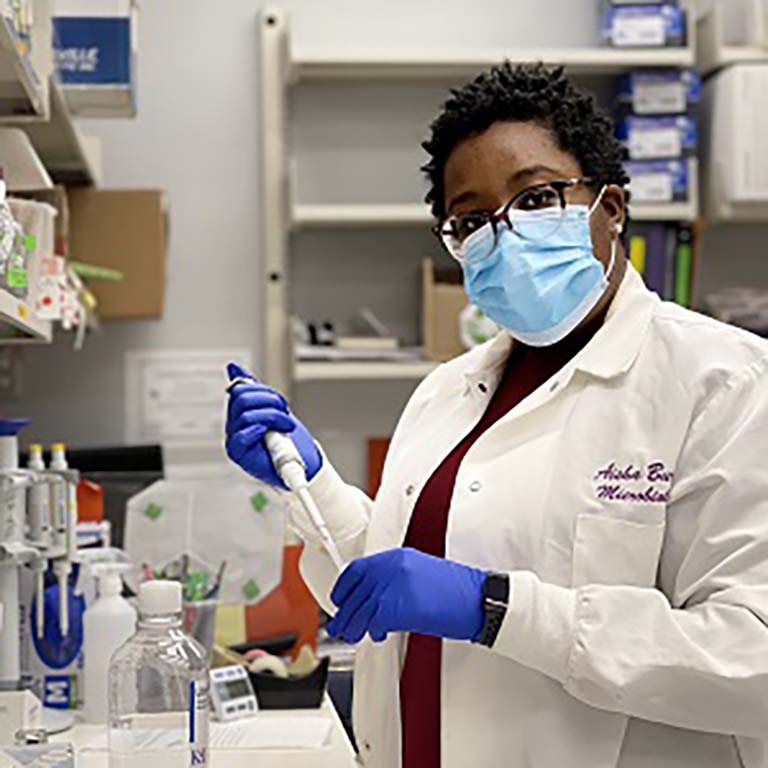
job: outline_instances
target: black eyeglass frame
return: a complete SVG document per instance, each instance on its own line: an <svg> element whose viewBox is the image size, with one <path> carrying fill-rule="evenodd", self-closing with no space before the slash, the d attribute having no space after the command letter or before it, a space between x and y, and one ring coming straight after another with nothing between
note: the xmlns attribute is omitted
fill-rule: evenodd
<svg viewBox="0 0 768 768"><path fill-rule="evenodd" d="M466 214L486 219L475 231L490 223L494 232L494 237L498 236L499 227L501 223L506 224L509 229L520 237L525 237L517 231L509 214L516 202L525 195L534 192L538 189L551 188L557 192L561 211L565 210L567 203L565 196L566 190L579 185L587 187L596 187L600 182L595 177L578 177L567 179L559 179L535 184L525 188L512 197L506 204L493 213ZM431 228L432 233L437 237L441 244L452 257L459 261L464 260L460 253L455 253L448 245L446 241L449 236L458 240L458 236L454 230L448 231L444 228L452 220L456 220L460 217L446 217Z"/></svg>

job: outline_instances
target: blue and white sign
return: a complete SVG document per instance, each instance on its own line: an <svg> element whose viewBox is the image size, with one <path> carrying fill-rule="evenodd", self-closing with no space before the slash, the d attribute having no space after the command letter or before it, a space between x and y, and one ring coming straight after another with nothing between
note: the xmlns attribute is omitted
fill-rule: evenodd
<svg viewBox="0 0 768 768"><path fill-rule="evenodd" d="M56 17L54 23L55 59L61 81L65 84L131 85L132 80L131 31L131 21L129 17L96 18L82 17Z"/></svg>

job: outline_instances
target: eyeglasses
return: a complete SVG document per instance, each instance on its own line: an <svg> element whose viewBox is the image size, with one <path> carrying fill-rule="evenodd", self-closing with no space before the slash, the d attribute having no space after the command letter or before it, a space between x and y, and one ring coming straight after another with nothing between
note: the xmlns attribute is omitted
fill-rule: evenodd
<svg viewBox="0 0 768 768"><path fill-rule="evenodd" d="M494 213L484 212L471 213L449 217L435 227L433 231L446 249L457 261L462 262L471 237L490 224L494 234L483 247L489 255L496 244L501 225L505 225L518 236L529 241L540 242L552 237L560 227L568 201L566 192L578 186L593 186L596 182L593 178L585 177L545 182L527 187ZM524 213L534 211L550 212L548 216L537 216L534 224Z"/></svg>

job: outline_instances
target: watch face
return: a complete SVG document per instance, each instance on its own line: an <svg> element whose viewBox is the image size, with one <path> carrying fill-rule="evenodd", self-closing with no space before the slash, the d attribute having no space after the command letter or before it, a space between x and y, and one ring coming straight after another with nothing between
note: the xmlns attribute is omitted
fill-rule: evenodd
<svg viewBox="0 0 768 768"><path fill-rule="evenodd" d="M487 576L483 585L483 597L488 599L507 604L509 597L509 578L507 574L496 574L492 573Z"/></svg>

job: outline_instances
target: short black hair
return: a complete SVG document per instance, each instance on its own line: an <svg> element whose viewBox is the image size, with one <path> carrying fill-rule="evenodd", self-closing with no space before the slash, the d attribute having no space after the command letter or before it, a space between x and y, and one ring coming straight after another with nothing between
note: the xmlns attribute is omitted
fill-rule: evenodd
<svg viewBox="0 0 768 768"><path fill-rule="evenodd" d="M460 88L452 90L439 115L430 126L432 136L421 145L432 158L421 168L431 185L425 199L437 219L444 217L444 169L450 153L462 141L483 132L496 122L534 122L550 129L557 140L561 149L572 154L579 161L585 175L594 179L598 185L611 184L625 185L630 181L623 166L626 151L616 138L613 121L597 104L593 96L578 86L565 73L563 67L548 67L541 63L514 65L507 61L481 74Z"/></svg>

